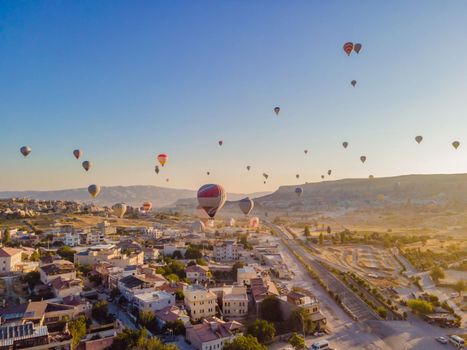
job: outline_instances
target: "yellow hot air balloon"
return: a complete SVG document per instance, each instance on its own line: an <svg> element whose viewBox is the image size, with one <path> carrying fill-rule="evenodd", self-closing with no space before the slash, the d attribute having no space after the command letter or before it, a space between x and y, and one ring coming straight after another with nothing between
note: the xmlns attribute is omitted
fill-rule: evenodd
<svg viewBox="0 0 467 350"><path fill-rule="evenodd" d="M99 194L101 190L100 186L98 185L93 184L88 187L88 191L93 198L97 197Z"/></svg>
<svg viewBox="0 0 467 350"><path fill-rule="evenodd" d="M127 207L126 204L122 203L116 203L112 208L114 212L117 217L122 218L126 212L127 211Z"/></svg>
<svg viewBox="0 0 467 350"><path fill-rule="evenodd" d="M458 149L459 145L460 147L460 142L458 141L454 141L453 143L452 141L452 146L456 149Z"/></svg>

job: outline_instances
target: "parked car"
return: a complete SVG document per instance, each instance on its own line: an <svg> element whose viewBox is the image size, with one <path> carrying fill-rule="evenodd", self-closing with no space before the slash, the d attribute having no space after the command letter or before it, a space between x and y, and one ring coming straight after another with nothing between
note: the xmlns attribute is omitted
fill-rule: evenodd
<svg viewBox="0 0 467 350"><path fill-rule="evenodd" d="M447 344L448 342L447 338L442 336L437 337L435 338L438 342L443 344Z"/></svg>

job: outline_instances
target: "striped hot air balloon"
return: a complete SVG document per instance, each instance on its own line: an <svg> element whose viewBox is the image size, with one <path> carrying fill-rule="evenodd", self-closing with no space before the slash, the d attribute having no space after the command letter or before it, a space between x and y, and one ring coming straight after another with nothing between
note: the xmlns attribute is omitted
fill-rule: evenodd
<svg viewBox="0 0 467 350"><path fill-rule="evenodd" d="M226 199L226 193L224 189L221 185L213 184L206 184L201 187L198 191L197 195L199 206L203 208L210 218L214 218L217 212L222 208L225 203Z"/></svg>
<svg viewBox="0 0 467 350"><path fill-rule="evenodd" d="M346 53L349 57L354 47L353 43L351 42L346 42L343 47L345 53Z"/></svg>
<svg viewBox="0 0 467 350"><path fill-rule="evenodd" d="M167 161L168 159L168 155L166 154L159 154L157 157L157 159L161 165L163 167Z"/></svg>

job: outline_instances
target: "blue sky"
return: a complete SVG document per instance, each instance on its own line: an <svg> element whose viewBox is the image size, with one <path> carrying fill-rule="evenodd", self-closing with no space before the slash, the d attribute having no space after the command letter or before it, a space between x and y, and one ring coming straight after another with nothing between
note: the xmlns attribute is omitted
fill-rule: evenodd
<svg viewBox="0 0 467 350"><path fill-rule="evenodd" d="M0 1L0 190L68 188L86 186L92 183L104 185L150 184L183 188L196 188L207 182L221 183L231 192L273 190L280 185L316 181L330 168L334 178L382 176L416 173L444 173L467 172L467 160L463 141L467 142L467 2L463 1L240 1L168 1ZM76 148L84 149L84 158L94 161L94 168L86 174L70 153ZM362 42L363 49L360 55L345 56L341 48L345 41ZM154 174L155 156L163 152L169 154L169 163L158 176ZM18 153L21 145L29 145L34 151L26 160ZM413 139L418 133L426 138L420 146ZM456 139L462 146L455 152L449 144ZM262 172L270 174L269 184L263 185ZM272 110L277 104L283 109L277 118ZM364 166L358 161L362 153L369 157ZM342 140L351 143L346 151L341 146ZM359 81L356 88L349 86L352 79ZM218 139L225 140L222 148L217 145ZM252 170L246 173L245 166L251 164ZM294 178L300 172L300 182Z"/></svg>

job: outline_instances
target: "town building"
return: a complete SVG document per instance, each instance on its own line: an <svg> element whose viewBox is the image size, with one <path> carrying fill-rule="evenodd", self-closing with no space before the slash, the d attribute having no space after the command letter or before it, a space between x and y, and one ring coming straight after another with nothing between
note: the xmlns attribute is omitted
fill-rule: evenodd
<svg viewBox="0 0 467 350"><path fill-rule="evenodd" d="M201 285L197 284L190 285L184 286L183 292L184 294L184 302L185 306L189 312L191 318L195 321L208 317L216 315L217 311L217 298L216 294Z"/></svg>
<svg viewBox="0 0 467 350"><path fill-rule="evenodd" d="M185 270L187 279L192 283L197 282L205 282L209 280L209 267L196 264L197 265L193 265L187 266Z"/></svg>
<svg viewBox="0 0 467 350"><path fill-rule="evenodd" d="M222 311L223 316L228 319L237 319L246 317L248 313L248 300L247 289L245 285L239 284L235 284L237 285L232 285L214 288L211 288L210 291L214 292L218 299L218 304Z"/></svg>
<svg viewBox="0 0 467 350"><path fill-rule="evenodd" d="M0 273L6 273L16 271L20 268L18 266L21 262L21 258L22 250L14 248L6 247L2 247L0 250Z"/></svg>
<svg viewBox="0 0 467 350"><path fill-rule="evenodd" d="M213 252L214 258L217 261L234 261L239 259L239 246L236 241L237 240L227 240L214 246Z"/></svg>
<svg viewBox="0 0 467 350"><path fill-rule="evenodd" d="M242 334L244 328L242 324L236 321L226 322L215 317L211 317L203 320L202 324L190 325L186 327L186 340L197 350L215 350L222 349L227 342L231 342L236 337Z"/></svg>
<svg viewBox="0 0 467 350"><path fill-rule="evenodd" d="M140 312L150 310L155 312L166 308L175 305L175 295L162 291L156 291L154 290L152 291L139 294L135 294L133 298L133 304Z"/></svg>
<svg viewBox="0 0 467 350"><path fill-rule="evenodd" d="M250 266L245 266L242 268L237 269L237 283L244 285L250 285L250 281L258 277L258 272L257 274L256 269Z"/></svg>
<svg viewBox="0 0 467 350"><path fill-rule="evenodd" d="M64 260L58 260L48 264L46 264L39 267L40 279L42 283L46 285L58 278L60 278L63 280L76 280L76 270L74 264L68 261Z"/></svg>

